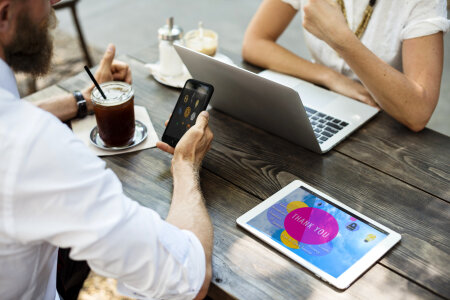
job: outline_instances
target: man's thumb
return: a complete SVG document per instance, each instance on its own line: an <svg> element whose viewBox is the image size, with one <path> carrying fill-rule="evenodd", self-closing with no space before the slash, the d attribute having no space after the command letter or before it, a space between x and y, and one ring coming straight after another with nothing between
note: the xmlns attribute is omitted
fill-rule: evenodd
<svg viewBox="0 0 450 300"><path fill-rule="evenodd" d="M101 62L100 64L100 68L101 67L105 66L109 68L111 65L114 59L115 55L115 47L113 44L109 44L105 52Z"/></svg>

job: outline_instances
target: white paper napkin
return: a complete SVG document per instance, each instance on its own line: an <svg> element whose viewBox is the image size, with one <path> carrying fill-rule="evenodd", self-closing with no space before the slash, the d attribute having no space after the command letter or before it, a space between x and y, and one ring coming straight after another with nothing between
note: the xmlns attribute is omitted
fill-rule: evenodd
<svg viewBox="0 0 450 300"><path fill-rule="evenodd" d="M157 135L152 124L151 120L145 107L141 106L135 106L135 119L143 123L147 128L148 135L145 141L138 145L134 147L125 150L117 151L107 151L99 148L93 145L90 140L90 133L96 125L96 120L94 115L89 115L82 119L72 121L72 129L75 135L80 139L98 156L107 156L120 154L124 153L137 151L154 147L156 146L156 142L159 140Z"/></svg>

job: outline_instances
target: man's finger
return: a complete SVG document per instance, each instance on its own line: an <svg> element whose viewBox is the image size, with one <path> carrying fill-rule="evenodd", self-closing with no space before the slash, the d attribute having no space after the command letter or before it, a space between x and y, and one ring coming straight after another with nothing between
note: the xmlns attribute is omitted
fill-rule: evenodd
<svg viewBox="0 0 450 300"><path fill-rule="evenodd" d="M124 80L124 81L129 84L131 85L132 83L132 75L130 67L129 69L128 67L126 76Z"/></svg>
<svg viewBox="0 0 450 300"><path fill-rule="evenodd" d="M194 126L197 126L203 129L205 129L207 127L209 120L209 113L206 111L204 111L200 113L196 121L196 125Z"/></svg>
<svg viewBox="0 0 450 300"><path fill-rule="evenodd" d="M115 55L115 47L113 44L109 44L100 63L100 68L106 68L110 69L114 59Z"/></svg>
<svg viewBox="0 0 450 300"><path fill-rule="evenodd" d="M174 148L167 144L163 142L159 141L156 143L156 147L165 152L172 154L174 154Z"/></svg>

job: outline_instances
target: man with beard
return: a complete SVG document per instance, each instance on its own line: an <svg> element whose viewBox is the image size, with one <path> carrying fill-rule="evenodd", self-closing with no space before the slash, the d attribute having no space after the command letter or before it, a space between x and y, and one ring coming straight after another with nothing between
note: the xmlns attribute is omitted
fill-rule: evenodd
<svg viewBox="0 0 450 300"><path fill-rule="evenodd" d="M208 126L208 115L205 111L199 116L196 124L182 138L175 149L161 142L157 147L173 155L171 170L174 178L172 203L166 220L162 220L155 211L141 206L124 195L120 181L111 170L106 170L104 162L92 154L72 133L67 127L51 114L20 99L12 70L41 74L47 72L51 53L47 29L51 26L51 5L60 1L38 0L0 0L0 295L0 299L58 299L56 288L56 264L58 248L70 248L70 257L75 260L85 260L96 273L118 279L119 291L133 297L183 299L205 297L211 279L212 227L199 185L199 168L212 140L212 134ZM113 63L114 47L110 46L96 75L100 81L115 79L131 81L131 74L126 66ZM73 97L69 95L58 100L48 101L42 106L53 112L68 109L60 118L71 118L79 110Z"/></svg>

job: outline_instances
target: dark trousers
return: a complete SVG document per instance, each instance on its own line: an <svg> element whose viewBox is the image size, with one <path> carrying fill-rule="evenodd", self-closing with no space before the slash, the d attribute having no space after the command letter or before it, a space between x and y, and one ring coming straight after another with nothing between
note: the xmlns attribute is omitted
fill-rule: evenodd
<svg viewBox="0 0 450 300"><path fill-rule="evenodd" d="M69 258L69 253L70 249L59 249L58 255L57 274L57 290L60 296L64 300L76 300L85 280L89 274L90 269L85 261L74 261Z"/></svg>

